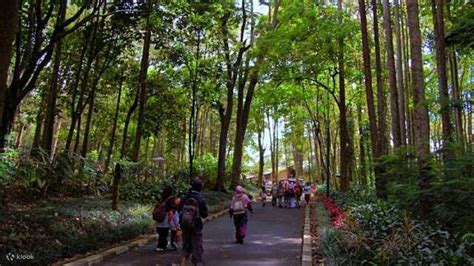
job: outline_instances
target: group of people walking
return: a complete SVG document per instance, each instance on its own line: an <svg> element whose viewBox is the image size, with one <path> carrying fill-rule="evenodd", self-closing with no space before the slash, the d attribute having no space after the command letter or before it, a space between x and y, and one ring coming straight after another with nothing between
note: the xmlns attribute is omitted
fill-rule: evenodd
<svg viewBox="0 0 474 266"><path fill-rule="evenodd" d="M302 198L304 194L304 200L307 205L313 192L313 188L310 182L305 183L290 176L288 179L280 180L277 185L271 187L271 191L264 185L262 185L262 190L260 196L262 201L262 205L265 206L268 196L272 196L272 205L277 207L277 205L281 208L297 208L301 207Z"/></svg>
<svg viewBox="0 0 474 266"><path fill-rule="evenodd" d="M208 207L205 199L201 193L202 187L202 182L197 179L192 181L191 188L182 199L173 195L173 190L171 186L166 187L162 192L160 199L156 204L153 213L153 218L156 222L158 237L158 242L155 251L160 252L167 250L176 251L178 248L177 242L182 241L182 246L184 253L182 264L190 258L193 265L197 265L203 263L203 219L208 216ZM247 233L248 212L253 213L250 197L242 186L237 186L234 193L228 212L230 216L234 221L236 244L243 244ZM170 240L168 243L168 236L171 231Z"/></svg>
<svg viewBox="0 0 474 266"><path fill-rule="evenodd" d="M202 187L202 182L196 178L191 184L191 189L186 193L182 199L173 195L173 190L171 186L166 187L162 192L160 199L155 206L153 213L153 218L156 222L158 237L157 247L155 250L159 252L167 250L177 250L178 247L177 242L182 240L182 246L184 253L184 260L188 260L191 256L191 262L195 265L203 262L203 239L202 235L203 223L202 219L208 217L208 207L205 199L201 193ZM169 232L171 232L170 240L168 244L168 238Z"/></svg>
<svg viewBox="0 0 474 266"><path fill-rule="evenodd" d="M159 236L156 251L161 252L166 250L170 250L174 251L178 249L177 242L182 241L182 248L184 252L183 263L191 257L191 262L195 265L203 263L203 219L208 216L208 207L205 199L201 193L203 184L198 178L192 181L190 190L181 198L174 195L173 190L171 186L166 187L162 192L160 199L156 204L153 213L153 218L156 222L156 229ZM309 182L305 183L300 182L293 178L280 181L276 186L271 187L270 192L264 185L260 194L264 207L267 200L267 195L272 197L272 206L278 205L281 208L296 208L301 206L301 199L303 195L307 205L313 191L311 184ZM233 221L235 228L235 238L237 244L243 244L247 233L248 214L253 212L251 197L242 186L236 186L228 212ZM168 235L170 239L168 243Z"/></svg>

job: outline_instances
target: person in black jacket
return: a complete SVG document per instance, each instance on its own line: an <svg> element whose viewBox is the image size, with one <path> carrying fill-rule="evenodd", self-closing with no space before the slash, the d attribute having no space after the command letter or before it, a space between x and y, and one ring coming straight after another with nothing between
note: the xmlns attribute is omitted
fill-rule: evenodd
<svg viewBox="0 0 474 266"><path fill-rule="evenodd" d="M186 222L186 218L181 219L182 224L183 238L183 242L184 260L187 260L191 255L191 260L194 266L199 263L203 263L203 237L202 235L203 223L202 219L208 217L208 207L205 199L201 193L202 187L202 181L198 179L194 179L191 184L191 188L186 194L182 202L183 210L182 216L185 216L185 209L190 202L197 202L198 205L196 216L193 222L192 226L184 224Z"/></svg>

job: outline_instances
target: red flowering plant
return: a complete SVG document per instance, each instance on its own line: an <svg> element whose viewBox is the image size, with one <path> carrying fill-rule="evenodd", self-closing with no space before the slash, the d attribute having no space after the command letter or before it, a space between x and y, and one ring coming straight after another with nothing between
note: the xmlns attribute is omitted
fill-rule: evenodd
<svg viewBox="0 0 474 266"><path fill-rule="evenodd" d="M331 198L324 195L320 195L320 199L323 203L325 208L326 208L329 213L329 215L331 218L331 225L336 228L341 228L344 224L344 219L345 215L344 211L337 206Z"/></svg>

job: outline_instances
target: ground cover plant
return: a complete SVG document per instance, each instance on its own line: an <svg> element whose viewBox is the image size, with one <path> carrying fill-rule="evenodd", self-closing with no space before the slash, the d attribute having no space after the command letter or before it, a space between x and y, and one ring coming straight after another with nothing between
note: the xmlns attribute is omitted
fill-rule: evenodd
<svg viewBox="0 0 474 266"><path fill-rule="evenodd" d="M385 202L371 198L363 198L353 194L343 194L333 191L332 195L339 206L335 206L331 198L322 197L321 201L330 217L338 217L338 209L342 208L346 214L340 226L335 226L333 218L332 230L327 231L322 241L324 248L332 252L322 252L332 260L336 259L340 262L387 264L424 264L437 263L445 265L451 265L456 264L460 265L473 263L473 243L470 234L461 235L454 235L445 229L439 224L431 224L412 218L409 213ZM331 254L335 252L337 255Z"/></svg>

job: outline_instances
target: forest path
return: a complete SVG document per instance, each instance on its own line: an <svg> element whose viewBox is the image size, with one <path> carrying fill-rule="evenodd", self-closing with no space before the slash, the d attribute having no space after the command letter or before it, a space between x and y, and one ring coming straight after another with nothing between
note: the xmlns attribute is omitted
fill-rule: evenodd
<svg viewBox="0 0 474 266"><path fill-rule="evenodd" d="M254 203L254 215L249 215L248 234L243 245L235 244L233 221L226 215L205 224L203 233L204 237L204 265L300 265L302 233L304 218L304 208L298 209L281 209L268 203L263 208L260 203ZM173 265L179 263L182 255L181 251L157 253L154 249L157 243L153 242L144 247L133 250L125 254L103 261L101 265Z"/></svg>

